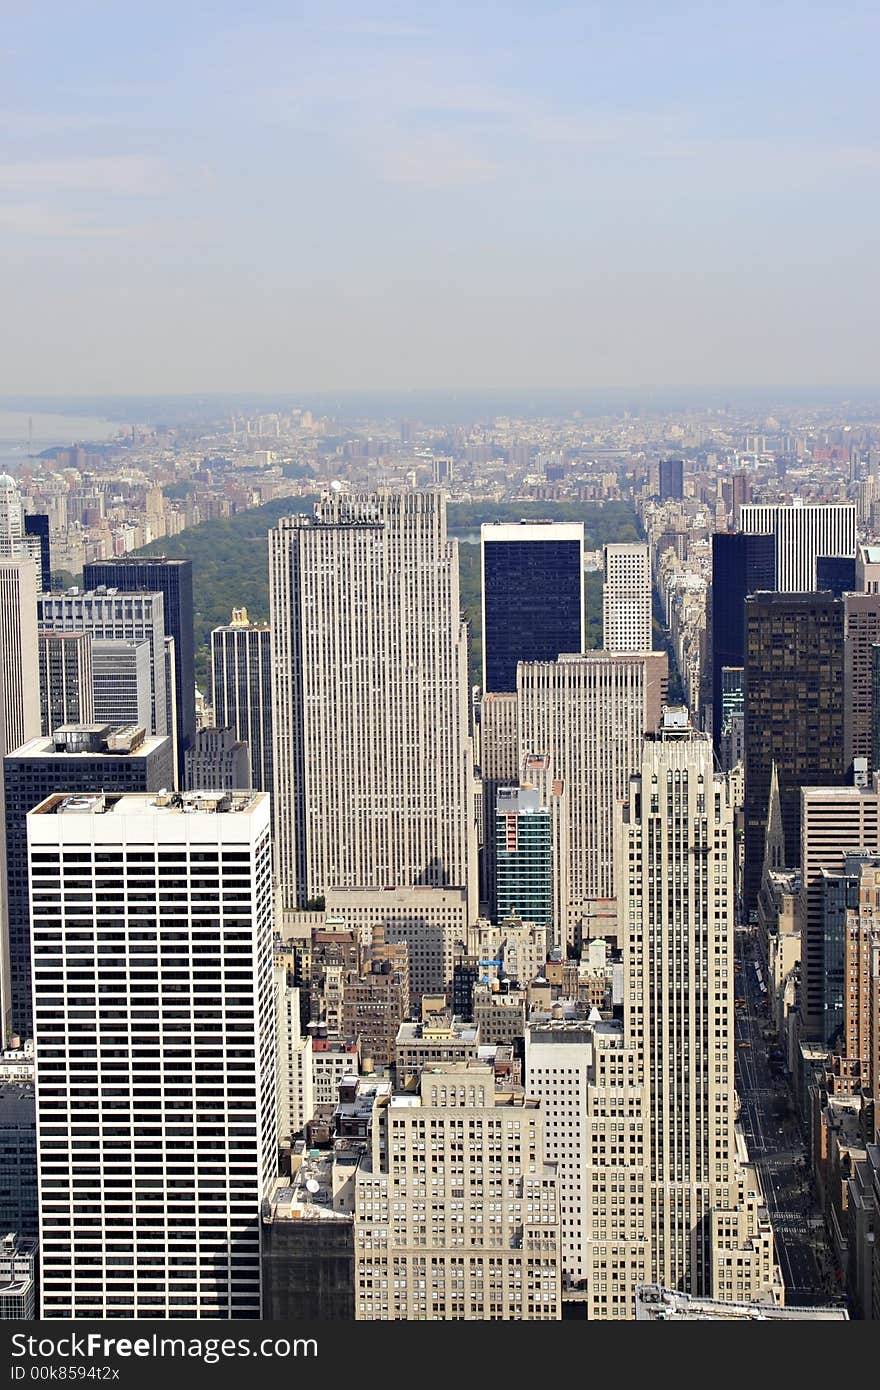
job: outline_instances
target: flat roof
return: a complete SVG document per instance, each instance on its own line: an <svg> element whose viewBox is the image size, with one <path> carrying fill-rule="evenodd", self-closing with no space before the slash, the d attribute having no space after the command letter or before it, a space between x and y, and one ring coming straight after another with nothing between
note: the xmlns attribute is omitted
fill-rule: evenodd
<svg viewBox="0 0 880 1390"><path fill-rule="evenodd" d="M113 815L125 817L147 815L176 816L194 814L240 813L252 811L258 803L267 797L264 792L206 790L183 792L115 793L93 792L73 794L56 793L48 797L30 812L30 816L69 814Z"/></svg>

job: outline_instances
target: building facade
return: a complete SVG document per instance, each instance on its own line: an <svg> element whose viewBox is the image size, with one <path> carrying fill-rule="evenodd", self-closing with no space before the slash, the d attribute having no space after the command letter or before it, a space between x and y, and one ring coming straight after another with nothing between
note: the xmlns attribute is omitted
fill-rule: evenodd
<svg viewBox="0 0 880 1390"><path fill-rule="evenodd" d="M516 669L519 661L556 660L561 653L581 653L585 647L584 572L583 567L584 523L526 521L517 523L484 523L481 527L483 667L483 692L513 692L516 688Z"/></svg>
<svg viewBox="0 0 880 1390"><path fill-rule="evenodd" d="M273 788L271 630L268 625L250 623L246 609L234 609L231 623L214 629L211 634L212 698L216 727L234 729L237 737L247 744L251 763L252 786L256 789L271 792Z"/></svg>
<svg viewBox="0 0 880 1390"><path fill-rule="evenodd" d="M28 816L36 991L37 1125L42 1318L258 1318L260 1314L260 1209L273 1187L277 1170L276 1044L272 959L273 913L269 806L264 794L227 797L97 793L87 797L51 796Z"/></svg>
<svg viewBox="0 0 880 1390"><path fill-rule="evenodd" d="M652 616L652 587L650 561L650 547L643 543L606 544L603 551L604 563L603 601L603 650L607 652L650 652L653 647Z"/></svg>
<svg viewBox="0 0 880 1390"><path fill-rule="evenodd" d="M275 751L275 840L283 907L303 906L334 888L398 885L466 888L477 912L476 845L472 748L468 727L466 626L461 622L456 542L447 540L445 498L441 491L409 493L326 494L316 506L315 516L285 518L270 535L270 589L273 642L273 743Z"/></svg>
<svg viewBox="0 0 880 1390"><path fill-rule="evenodd" d="M772 535L774 539L776 568L776 588L781 592L797 594L817 590L817 561L819 557L856 557L856 506L854 502L830 503L805 503L797 499L793 504L745 504L740 511L740 526L743 533Z"/></svg>
<svg viewBox="0 0 880 1390"><path fill-rule="evenodd" d="M95 722L92 655L92 639L87 632L54 632L42 630L38 632L38 648L41 714L41 734L48 737L61 725L73 723L90 723Z"/></svg>

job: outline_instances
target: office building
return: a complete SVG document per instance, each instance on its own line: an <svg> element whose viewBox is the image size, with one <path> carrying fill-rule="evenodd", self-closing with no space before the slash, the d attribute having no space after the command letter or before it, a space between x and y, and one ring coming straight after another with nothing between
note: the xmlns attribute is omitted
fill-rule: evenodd
<svg viewBox="0 0 880 1390"><path fill-rule="evenodd" d="M0 1239L0 1320L26 1321L36 1317L36 1274L38 1245L34 1238L23 1237L11 1231Z"/></svg>
<svg viewBox="0 0 880 1390"><path fill-rule="evenodd" d="M136 724L149 729L152 709L151 645L148 639L111 640L95 638L91 640L94 698L94 720L98 723Z"/></svg>
<svg viewBox="0 0 880 1390"><path fill-rule="evenodd" d="M57 632L40 630L38 634L38 652L41 708L41 733L45 736L51 735L55 728L71 723L95 723L92 651L92 639L87 632Z"/></svg>
<svg viewBox="0 0 880 1390"><path fill-rule="evenodd" d="M561 1316L560 1239L556 1169L544 1160L543 1118L539 1103L514 1086L496 1088L494 1070L490 1064L467 1062L425 1069L416 1092L375 1104L369 1125L369 1141L355 1171L355 1279L357 1320L473 1320L558 1321Z"/></svg>
<svg viewBox="0 0 880 1390"><path fill-rule="evenodd" d="M36 1119L34 1084L30 1082L6 1082L0 1085L0 1229L28 1237L36 1237L38 1230Z"/></svg>
<svg viewBox="0 0 880 1390"><path fill-rule="evenodd" d="M747 645L745 668L745 854L743 887L745 911L754 910L761 881L771 770L776 765L785 842L785 864L798 864L800 825L800 789L805 786L842 784L844 777L844 602L829 593L760 593L746 599Z"/></svg>
<svg viewBox="0 0 880 1390"><path fill-rule="evenodd" d="M24 518L24 547L35 559L37 566L38 587L44 592L51 590L51 561L49 523L49 516L40 514L26 514Z"/></svg>
<svg viewBox="0 0 880 1390"><path fill-rule="evenodd" d="M0 560L21 556L24 536L24 514L19 487L15 479L7 473L1 473L0 478Z"/></svg>
<svg viewBox="0 0 880 1390"><path fill-rule="evenodd" d="M816 590L818 586L817 562L820 557L856 557L856 506L854 502L832 503L805 503L798 499L793 504L746 504L740 510L740 526L743 533L773 535L775 548L776 588L781 592L797 594Z"/></svg>
<svg viewBox="0 0 880 1390"><path fill-rule="evenodd" d="M818 556L816 562L816 590L829 590L839 597L852 592L856 589L856 560L854 556Z"/></svg>
<svg viewBox="0 0 880 1390"><path fill-rule="evenodd" d="M326 898L327 917L338 919L354 932L362 945L370 945L375 927L382 927L387 943L406 942L408 950L410 991L411 1002L417 1006L424 994L444 994L451 984L458 946L466 942L471 915L465 889L416 887L379 889L330 889Z"/></svg>
<svg viewBox="0 0 880 1390"><path fill-rule="evenodd" d="M652 618L652 588L649 545L640 543L607 544L604 548L603 617L603 650L610 653L650 652L653 647Z"/></svg>
<svg viewBox="0 0 880 1390"><path fill-rule="evenodd" d="M801 957L799 1003L802 1035L805 1039L821 1040L825 1030L825 936L824 893L825 873L838 876L844 873L847 856L862 853L873 856L880 854L880 790L876 776L867 784L843 786L807 786L800 790L800 840L795 861L802 866L799 914L801 925Z"/></svg>
<svg viewBox="0 0 880 1390"><path fill-rule="evenodd" d="M0 721L6 751L27 740L37 736L40 730L40 686L38 648L37 585L35 563L29 555L0 559L0 693L2 697Z"/></svg>
<svg viewBox="0 0 880 1390"><path fill-rule="evenodd" d="M526 1042L526 1087L541 1100L546 1114L547 1158L559 1162L565 1286L594 1319L632 1319L638 1286L653 1279L699 1294L713 1289L711 1213L729 1209L736 1192L734 1123L733 934L734 923L733 816L726 780L714 772L710 739L691 730L677 712L669 711L659 736L645 740L637 774L631 778L617 817L617 899L623 957L622 1020L534 1020Z"/></svg>
<svg viewBox="0 0 880 1390"><path fill-rule="evenodd" d="M233 728L237 738L247 743L251 765L252 786L258 790L271 791L273 786L271 630L268 625L250 623L246 608L233 609L231 624L214 628L211 635L212 681L212 698L215 722L218 728Z"/></svg>
<svg viewBox="0 0 880 1390"><path fill-rule="evenodd" d="M207 793L52 795L27 816L33 916L42 1318L258 1318L260 1314L260 1209L277 1176L276 1041L272 954L273 915L269 805L267 795Z"/></svg>
<svg viewBox="0 0 880 1390"><path fill-rule="evenodd" d="M724 668L743 668L745 663L746 641L745 600L750 593L776 590L775 538L768 535L748 535L740 533L717 533L712 536L711 634L712 660L712 734L716 752L720 752L723 715L722 688L722 672Z"/></svg>
<svg viewBox="0 0 880 1390"><path fill-rule="evenodd" d="M745 721L744 705L745 699L745 673L743 667L721 667L721 729L720 762L723 771L729 772L742 762L744 757Z"/></svg>
<svg viewBox="0 0 880 1390"><path fill-rule="evenodd" d="M880 593L845 593L844 600L845 645L844 759L847 770L856 758L866 758L869 771L878 766L874 761L873 730L873 713L875 706L875 684L872 652L880 641Z"/></svg>
<svg viewBox="0 0 880 1390"><path fill-rule="evenodd" d="M843 956L844 972L843 1005L843 1051L847 1058L858 1063L862 1094L872 1102L875 1116L880 1105L880 858L861 855L858 870L857 890L854 903L847 913ZM847 867L852 863L848 856Z"/></svg>
<svg viewBox="0 0 880 1390"><path fill-rule="evenodd" d="M516 688L516 670L518 661L556 660L561 653L581 653L585 646L583 547L584 523L525 521L517 523L484 523L481 527L483 670L484 692L513 692Z"/></svg>
<svg viewBox="0 0 880 1390"><path fill-rule="evenodd" d="M366 1070L367 1058L377 1067L389 1067L394 1063L396 1039L400 1025L409 1015L410 1003L408 948L405 941L390 943L386 941L384 927L374 926L372 945L363 949L360 967L348 973L343 986L342 1017L342 1035L347 1038L359 1038L363 1065Z"/></svg>
<svg viewBox="0 0 880 1390"><path fill-rule="evenodd" d="M496 805L496 911L498 920L516 917L550 928L554 919L553 888L553 826L551 808L542 806L539 789L532 786L498 789Z"/></svg>
<svg viewBox="0 0 880 1390"><path fill-rule="evenodd" d="M860 1050L850 1052L846 1046L847 1027L854 1015L847 1009L849 976L854 973L848 955L852 940L858 941L857 924L862 903L866 908L866 920L870 913L871 901L867 886L873 888L880 860L864 852L858 853L846 852L840 873L822 868L823 956L823 1014L822 1039L830 1050L835 1043L843 1042L846 1057L860 1057Z"/></svg>
<svg viewBox="0 0 880 1390"><path fill-rule="evenodd" d="M845 1307L801 1306L787 1307L754 1302L735 1302L696 1296L654 1284L646 1284L636 1292L635 1321L692 1321L696 1320L745 1321L802 1321L806 1320L837 1321L849 1321L849 1314Z"/></svg>
<svg viewBox="0 0 880 1390"><path fill-rule="evenodd" d="M474 1024L446 1012L430 1015L420 1021L405 1021L400 1024L395 1042L394 1063L396 1084L399 1088L412 1089L425 1068L478 1060L480 1038L478 1029Z"/></svg>
<svg viewBox="0 0 880 1390"><path fill-rule="evenodd" d="M659 498L661 502L669 500L681 500L684 495L683 489L684 461L680 459L666 459L659 462Z"/></svg>
<svg viewBox="0 0 880 1390"><path fill-rule="evenodd" d="M161 593L164 600L165 634L174 639L174 691L176 708L177 758L178 774L182 784L186 752L192 745L195 733L194 615L192 581L192 561L185 559L125 556L112 560L84 564L83 583L86 588L106 586L128 595L138 593Z"/></svg>
<svg viewBox="0 0 880 1390"><path fill-rule="evenodd" d="M147 732L159 736L167 735L171 728L166 697L165 666L166 666L164 600L161 593L128 594L114 591L85 592L79 589L72 589L64 593L42 594L37 604L40 627L45 630L86 632L95 640L148 641L150 645L151 717Z"/></svg>
<svg viewBox="0 0 880 1390"><path fill-rule="evenodd" d="M478 706L478 724L479 760L482 783L482 830L480 858L480 900L490 914L494 916L493 897L495 885L495 836L497 791L503 786L517 785L519 777L517 718L517 699L515 692L484 694Z"/></svg>
<svg viewBox="0 0 880 1390"><path fill-rule="evenodd" d="M275 752L275 847L283 907L302 906L336 888L422 885L468 889L473 917L477 915L476 830L467 695L467 631L460 614L457 543L446 539L445 495L440 491L346 495L339 490L323 496L312 517L286 517L270 535L270 586L273 657L273 744Z"/></svg>
<svg viewBox="0 0 880 1390"><path fill-rule="evenodd" d="M91 725L61 727L49 738L37 737L12 750L3 761L6 798L5 854L7 863L11 1013L14 1030L24 1039L32 1037L31 943L26 834L26 814L53 792L63 791L70 794L98 791L156 791L171 787L174 773L168 738L145 737L142 729Z"/></svg>
<svg viewBox="0 0 880 1390"><path fill-rule="evenodd" d="M251 789L251 764L247 745L236 737L235 731L230 728L205 728L196 732L192 747L187 750L185 785L189 788L209 787L213 789L230 790Z"/></svg>
<svg viewBox="0 0 880 1390"><path fill-rule="evenodd" d="M577 947L590 933L586 926L595 900L614 898L614 812L639 764L643 735L658 725L666 687L668 662L665 652L622 653L590 652L578 657L566 657L554 662L520 664L518 676L518 722L521 759L534 755L549 755L551 765L547 776L564 784L568 822L566 838L568 853L566 927L565 940Z"/></svg>
<svg viewBox="0 0 880 1390"><path fill-rule="evenodd" d="M880 546L874 545L858 545L856 556L856 581L854 587L855 591L863 593L880 593Z"/></svg>

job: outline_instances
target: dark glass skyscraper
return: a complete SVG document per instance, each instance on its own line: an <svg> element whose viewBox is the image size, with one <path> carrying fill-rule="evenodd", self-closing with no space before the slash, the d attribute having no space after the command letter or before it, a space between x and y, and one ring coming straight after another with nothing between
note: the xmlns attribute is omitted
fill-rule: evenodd
<svg viewBox="0 0 880 1390"><path fill-rule="evenodd" d="M744 667L746 637L745 600L749 593L775 590L775 541L773 535L755 535L739 533L715 533L712 538L712 690L713 742L716 752L720 751L722 724L722 667Z"/></svg>
<svg viewBox="0 0 880 1390"><path fill-rule="evenodd" d="M581 653L584 647L583 523L524 522L484 524L481 528L483 611L483 692L515 692L518 661L555 661L562 653Z"/></svg>
<svg viewBox="0 0 880 1390"><path fill-rule="evenodd" d="M659 462L659 496L661 501L683 499L683 474L684 464L682 459L666 459Z"/></svg>
<svg viewBox="0 0 880 1390"><path fill-rule="evenodd" d="M163 593L166 633L175 639L175 680L178 770L182 785L186 751L193 746L196 725L195 714L194 635L192 574L192 561L185 559L177 559L125 556L113 561L85 563L82 583L87 590L102 585L125 592L157 591Z"/></svg>
<svg viewBox="0 0 880 1390"><path fill-rule="evenodd" d="M49 528L49 516L41 514L25 514L24 519L24 532L26 537L38 538L40 563L39 568L40 572L39 577L42 590L48 592L51 588L51 562Z"/></svg>
<svg viewBox="0 0 880 1390"><path fill-rule="evenodd" d="M844 780L844 602L827 591L801 594L758 593L746 599L745 726L745 832L744 905L748 912L754 905L761 882L771 771L776 763L785 845L785 864L800 862L800 787L841 785Z"/></svg>

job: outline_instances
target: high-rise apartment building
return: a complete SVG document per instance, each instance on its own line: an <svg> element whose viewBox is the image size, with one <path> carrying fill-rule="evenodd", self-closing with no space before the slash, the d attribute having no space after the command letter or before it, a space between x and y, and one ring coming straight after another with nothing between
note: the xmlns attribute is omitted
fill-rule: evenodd
<svg viewBox="0 0 880 1390"><path fill-rule="evenodd" d="M270 581L273 671L274 816L278 874L284 907L302 906L335 888L416 885L467 888L473 916L477 916L476 845L472 750L468 727L466 626L461 622L456 542L446 539L445 497L440 491L346 495L340 491L324 495L311 517L286 517L270 535Z"/></svg>
<svg viewBox="0 0 880 1390"><path fill-rule="evenodd" d="M211 635L212 681L212 701L217 728L234 728L237 737L248 745L253 788L270 792L273 787L271 630L268 625L250 623L246 609L233 609L231 624L214 628Z"/></svg>
<svg viewBox="0 0 880 1390"><path fill-rule="evenodd" d="M578 657L566 657L554 662L520 664L518 675L518 712L520 756L549 755L552 777L564 783L566 793L569 903L566 912L566 940L579 946L581 924L589 915L591 900L614 898L614 812L639 764L643 737L659 723L669 667L665 652L620 653L590 652Z"/></svg>
<svg viewBox="0 0 880 1390"><path fill-rule="evenodd" d="M368 1145L357 1166L355 1178L355 1279L357 1320L472 1320L559 1321L561 1314L559 1201L555 1166L545 1162L543 1117L540 1105L517 1087L497 1088L492 1065L466 1061L423 1069L416 1095L395 1096L373 1107Z"/></svg>
<svg viewBox="0 0 880 1390"><path fill-rule="evenodd" d="M127 594L160 592L163 596L165 633L174 639L174 684L176 715L178 775L182 782L186 750L192 746L195 733L195 671L194 614L192 580L192 562L187 559L124 556L115 560L86 563L83 570L83 583L86 588L106 586Z"/></svg>
<svg viewBox="0 0 880 1390"><path fill-rule="evenodd" d="M543 806L538 788L531 786L498 789L496 805L496 911L498 920L515 917L550 928L554 918L553 887L553 825L551 808Z"/></svg>
<svg viewBox="0 0 880 1390"><path fill-rule="evenodd" d="M482 580L483 687L488 692L513 692L516 688L516 668L519 661L556 660L561 653L581 653L585 645L584 578L583 563L584 523L525 521L517 523L485 523L481 526Z"/></svg>
<svg viewBox="0 0 880 1390"><path fill-rule="evenodd" d="M143 729L88 725L60 727L50 738L38 737L13 750L4 760L4 780L6 792L6 815L4 844L7 866L11 1017L14 1030L24 1039L32 1037L31 910L28 886L26 815L54 791L72 794L100 791L157 791L171 787L174 773L168 738L144 737Z"/></svg>
<svg viewBox="0 0 880 1390"><path fill-rule="evenodd" d="M269 805L265 794L100 794L50 797L27 816L36 992L37 1128L43 1318L258 1318L260 1314L260 1206L272 1190L277 1170L276 1045L272 952L272 878Z"/></svg>
<svg viewBox="0 0 880 1390"><path fill-rule="evenodd" d="M652 621L652 589L649 545L641 543L606 544L604 552L603 615L603 649L610 653L651 651L653 646Z"/></svg>
<svg viewBox="0 0 880 1390"><path fill-rule="evenodd" d="M15 479L7 473L1 473L0 478L0 560L20 555L24 536L24 514L19 487Z"/></svg>
<svg viewBox="0 0 880 1390"><path fill-rule="evenodd" d="M50 735L63 724L95 722L92 653L92 639L87 632L57 632L40 630L38 634L38 651L41 707L41 731L44 736Z"/></svg>
<svg viewBox="0 0 880 1390"><path fill-rule="evenodd" d="M165 669L166 665L164 599L160 592L130 594L107 590L92 592L73 589L63 593L42 594L38 599L37 606L40 627L45 630L86 632L95 640L149 641L150 647L151 699L152 711L148 732L160 736L171 732L166 697Z"/></svg>
<svg viewBox="0 0 880 1390"><path fill-rule="evenodd" d="M746 600L747 642L745 669L745 831L744 904L747 911L754 908L761 882L771 771L776 764L785 841L785 863L798 864L800 825L800 789L805 786L842 784L845 771L844 744L844 602L829 593L800 593L753 594Z"/></svg>
<svg viewBox="0 0 880 1390"><path fill-rule="evenodd" d="M805 503L799 499L791 504L772 503L744 505L740 511L740 526L743 533L773 535L775 545L776 587L781 593L805 593L817 589L817 561L819 557L854 557L856 553L856 506L854 502L832 503Z"/></svg>
<svg viewBox="0 0 880 1390"><path fill-rule="evenodd" d="M712 734L716 752L720 752L723 717L723 668L742 668L745 663L746 639L746 598L750 593L776 590L775 538L771 535L749 535L741 533L714 533L712 538L711 633L712 665Z"/></svg>

